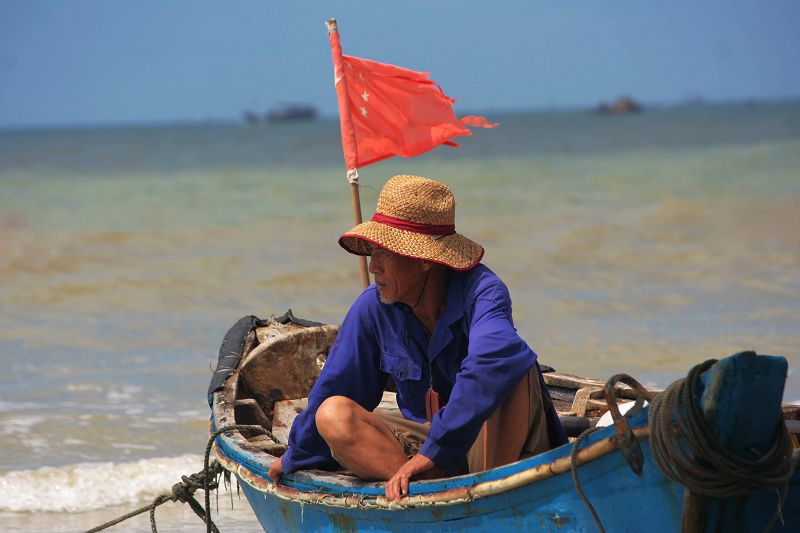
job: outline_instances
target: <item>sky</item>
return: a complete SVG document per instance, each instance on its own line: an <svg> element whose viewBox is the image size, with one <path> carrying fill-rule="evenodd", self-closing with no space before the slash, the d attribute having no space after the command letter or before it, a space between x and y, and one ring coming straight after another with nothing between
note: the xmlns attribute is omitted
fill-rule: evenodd
<svg viewBox="0 0 800 533"><path fill-rule="evenodd" d="M407 0L403 2L314 0L297 1L123 0L0 0L0 128L225 120L239 120L243 109L265 110L281 102L309 102L325 116L337 116L330 51L324 21L337 17L345 53L431 73L447 94L458 99L457 111L485 112L588 107L626 95L649 104L672 104L699 99L706 101L800 99L800 3L796 0L509 0L505 1Z"/></svg>

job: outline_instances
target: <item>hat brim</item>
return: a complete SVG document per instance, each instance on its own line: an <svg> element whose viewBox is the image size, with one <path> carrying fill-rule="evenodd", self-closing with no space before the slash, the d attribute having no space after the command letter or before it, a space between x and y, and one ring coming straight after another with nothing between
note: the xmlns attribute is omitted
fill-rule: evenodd
<svg viewBox="0 0 800 533"><path fill-rule="evenodd" d="M483 247L466 237L457 233L445 236L424 234L395 228L375 221L368 221L356 226L339 238L339 244L350 253L364 256L371 255L371 249L369 245L373 244L402 256L438 263L460 271L470 270L479 263L484 253Z"/></svg>

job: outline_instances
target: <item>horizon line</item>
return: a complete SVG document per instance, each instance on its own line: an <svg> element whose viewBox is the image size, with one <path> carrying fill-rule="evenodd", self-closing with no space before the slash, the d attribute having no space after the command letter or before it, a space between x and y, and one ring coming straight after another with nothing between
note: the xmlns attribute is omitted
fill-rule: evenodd
<svg viewBox="0 0 800 533"><path fill-rule="evenodd" d="M241 117L219 117L205 116L201 115L195 118L124 120L93 121L87 122L63 122L20 124L0 124L0 133L64 130L83 130L126 129L162 127L199 127L212 125L227 126L259 127L248 123ZM671 102L650 102L634 99L643 106L643 112L650 110L733 105L780 104L800 102L800 95L793 96L750 98L707 99L699 96ZM502 115L520 114L592 112L596 110L600 104L614 102L616 99L603 100L591 105L580 105L576 104L564 105L553 104L542 106L497 108L480 110L459 110L458 116L476 114L483 115L487 114ZM338 112L328 113L323 112L315 119L300 122L328 122L339 119ZM241 113L248 111L244 108Z"/></svg>

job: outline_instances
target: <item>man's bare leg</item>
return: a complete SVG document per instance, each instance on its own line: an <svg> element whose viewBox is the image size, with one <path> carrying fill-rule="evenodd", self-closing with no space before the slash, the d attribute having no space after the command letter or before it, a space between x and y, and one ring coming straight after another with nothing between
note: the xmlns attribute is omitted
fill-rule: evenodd
<svg viewBox="0 0 800 533"><path fill-rule="evenodd" d="M408 460L401 445L392 432L378 417L347 397L334 396L325 400L317 410L315 419L318 431L327 443L338 462L359 477L366 479L386 480L392 477Z"/></svg>

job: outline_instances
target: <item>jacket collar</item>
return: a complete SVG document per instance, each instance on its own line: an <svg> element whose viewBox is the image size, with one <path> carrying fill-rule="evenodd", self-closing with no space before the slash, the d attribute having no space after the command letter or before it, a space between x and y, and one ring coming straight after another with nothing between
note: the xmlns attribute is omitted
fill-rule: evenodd
<svg viewBox="0 0 800 533"><path fill-rule="evenodd" d="M447 299L444 311L442 315L437 321L434 333L431 338L428 347L428 354L431 362L451 343L454 337L452 325L464 318L464 298L462 276L458 273L452 270L448 270L448 284Z"/></svg>

